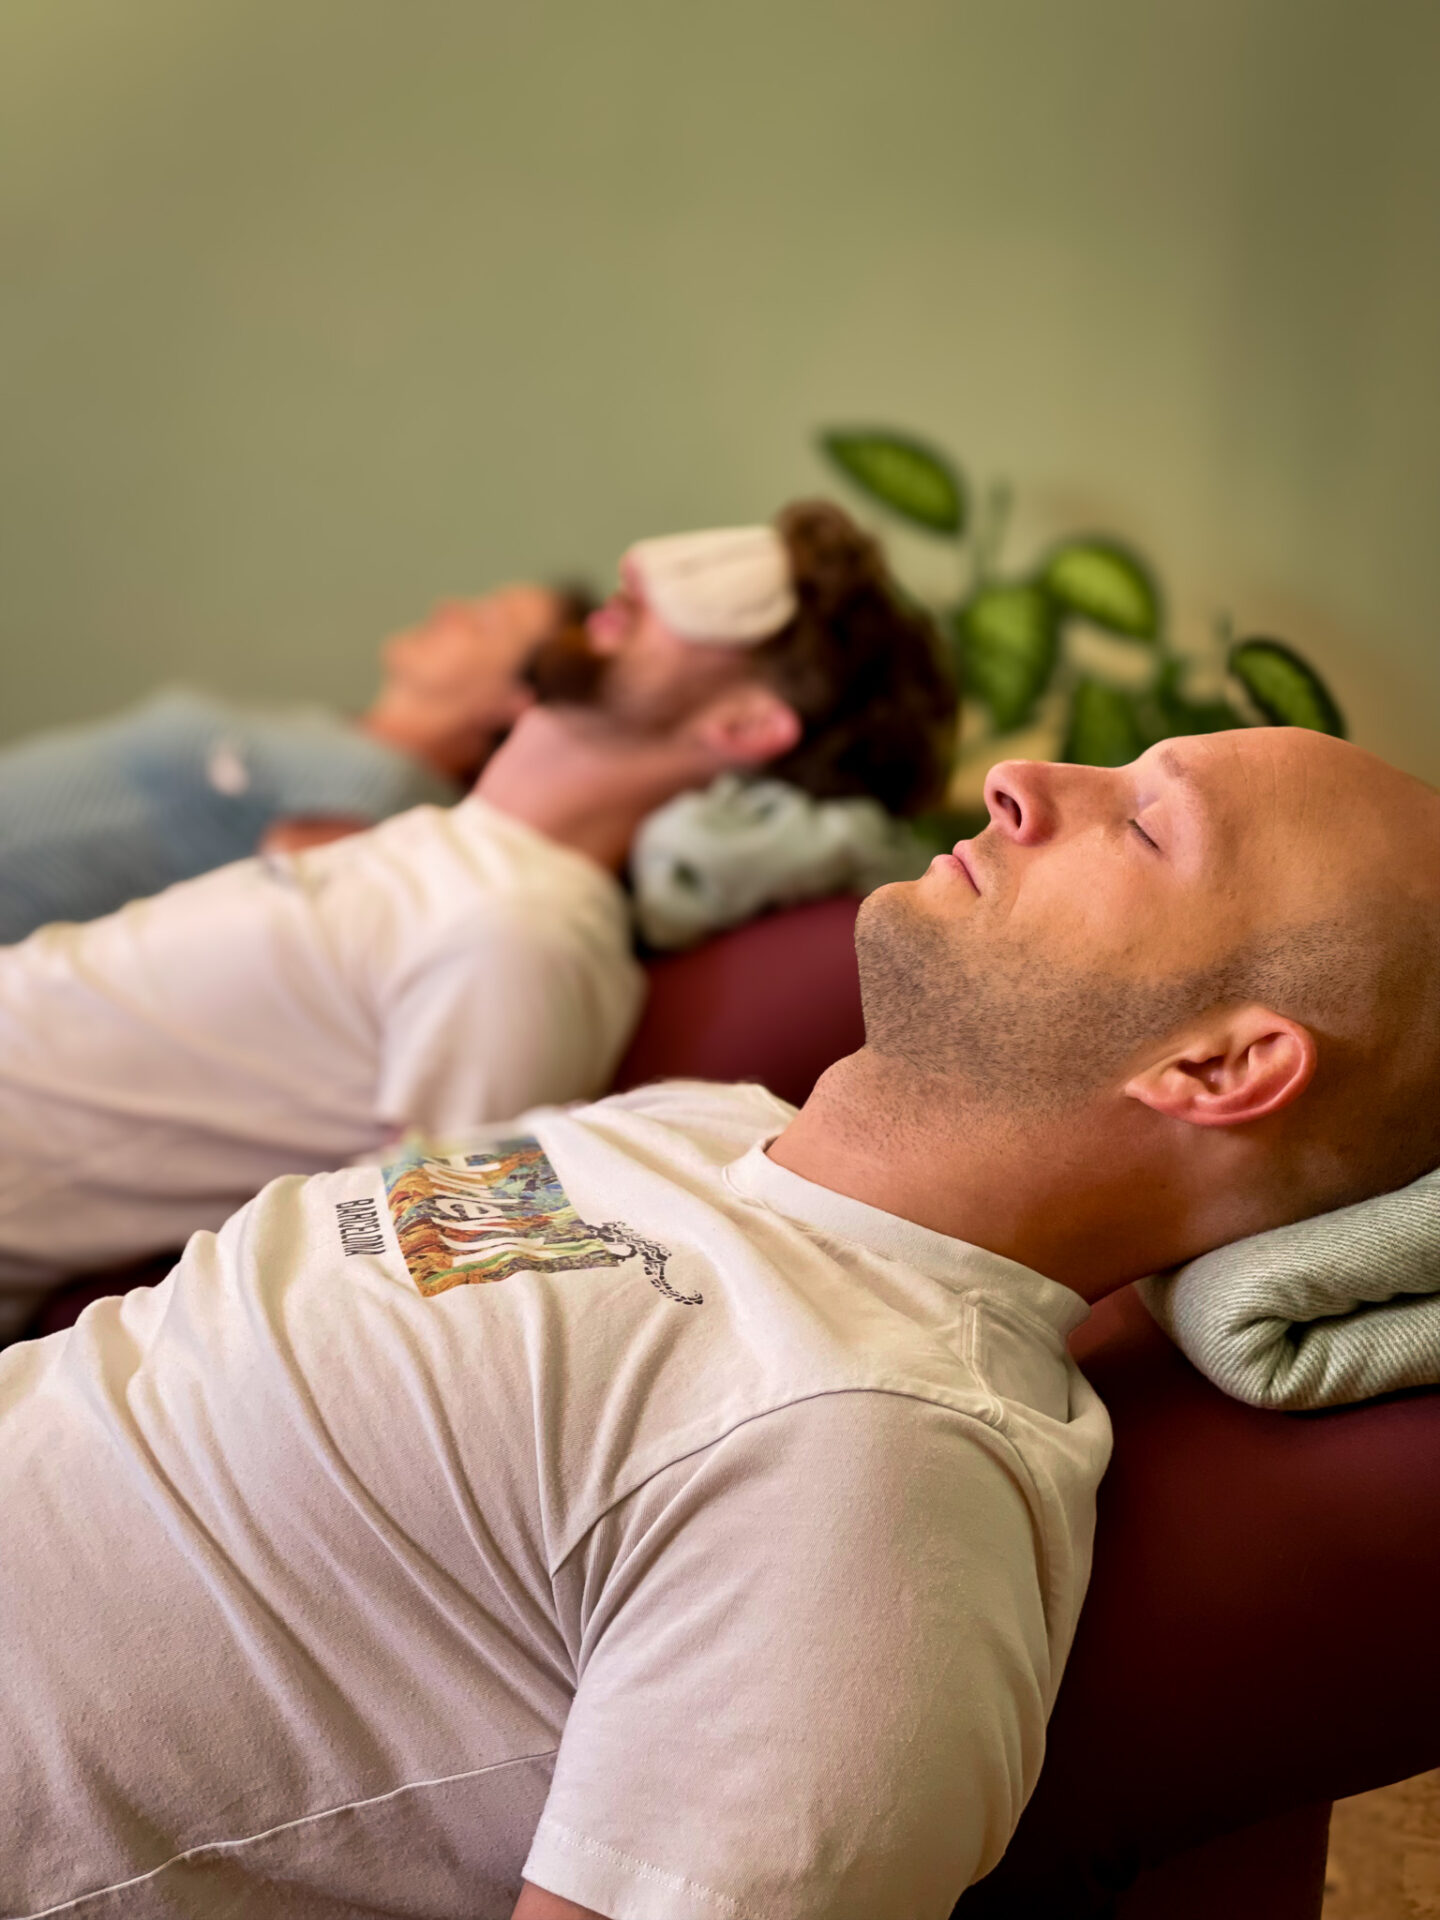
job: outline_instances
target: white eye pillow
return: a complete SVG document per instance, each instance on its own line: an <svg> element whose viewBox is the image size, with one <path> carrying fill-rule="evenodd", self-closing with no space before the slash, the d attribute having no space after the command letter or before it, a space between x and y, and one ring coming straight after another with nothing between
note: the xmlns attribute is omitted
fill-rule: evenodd
<svg viewBox="0 0 1440 1920"><path fill-rule="evenodd" d="M1141 1282L1138 1289L1149 1310L1197 1368L1225 1392L1256 1407L1301 1411L1345 1404L1400 1389L1440 1384L1440 1170L1394 1192L1234 1243L1167 1274Z"/></svg>
<svg viewBox="0 0 1440 1920"><path fill-rule="evenodd" d="M671 535L638 541L624 556L638 576L649 604L673 632L689 642L733 646L753 645L777 633L794 615L798 607L786 544L771 526L751 526Z"/></svg>

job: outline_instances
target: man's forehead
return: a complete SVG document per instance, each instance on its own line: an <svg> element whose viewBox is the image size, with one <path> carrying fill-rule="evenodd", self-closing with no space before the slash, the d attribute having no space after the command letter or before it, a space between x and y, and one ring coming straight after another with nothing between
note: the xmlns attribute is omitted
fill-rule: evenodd
<svg viewBox="0 0 1440 1920"><path fill-rule="evenodd" d="M1228 802L1243 802L1247 808L1266 806L1270 811L1283 812L1302 807L1320 791L1328 791L1357 769L1349 764L1356 750L1327 737L1300 728L1250 728L1173 738L1147 751L1134 765L1162 784L1173 784L1224 812Z"/></svg>
<svg viewBox="0 0 1440 1920"><path fill-rule="evenodd" d="M1430 869L1421 886L1440 894L1440 794L1353 744L1303 728L1256 728L1171 740L1141 758L1153 763L1157 785L1175 792L1213 834L1292 865L1298 873L1327 871L1353 884L1387 884L1386 875L1417 883L1417 866Z"/></svg>
<svg viewBox="0 0 1440 1920"><path fill-rule="evenodd" d="M1155 750L1155 762L1159 769L1174 779L1194 783L1197 779L1197 760L1200 756L1186 754L1173 745L1167 744Z"/></svg>
<svg viewBox="0 0 1440 1920"><path fill-rule="evenodd" d="M1231 731L1207 735L1185 736L1162 742L1141 757L1141 764L1164 778L1197 790L1211 788L1225 780L1227 774L1241 773L1244 756L1243 736Z"/></svg>
<svg viewBox="0 0 1440 1920"><path fill-rule="evenodd" d="M526 581L510 581L483 598L494 606L516 612L546 614L559 608L562 596L557 590L541 583Z"/></svg>

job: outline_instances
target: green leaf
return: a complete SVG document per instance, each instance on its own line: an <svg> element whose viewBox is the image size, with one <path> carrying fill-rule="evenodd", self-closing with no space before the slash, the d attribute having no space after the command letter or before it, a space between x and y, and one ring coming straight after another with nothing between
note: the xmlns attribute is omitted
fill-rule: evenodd
<svg viewBox="0 0 1440 1920"><path fill-rule="evenodd" d="M1145 741L1135 705L1129 695L1095 680L1085 679L1076 685L1062 758L1069 762L1100 766L1125 765L1145 749Z"/></svg>
<svg viewBox="0 0 1440 1920"><path fill-rule="evenodd" d="M1183 660L1170 659L1162 668L1152 696L1140 703L1142 722L1149 744L1171 737L1242 728L1249 722L1223 698L1195 701L1181 691L1188 670Z"/></svg>
<svg viewBox="0 0 1440 1920"><path fill-rule="evenodd" d="M966 489L961 474L939 450L907 435L875 431L830 431L820 435L820 446L829 459L862 491L906 520L933 532L955 535L962 533L967 515Z"/></svg>
<svg viewBox="0 0 1440 1920"><path fill-rule="evenodd" d="M1160 621L1160 598L1158 588L1147 566L1131 551L1109 539L1093 538L1065 542L1052 551L1041 568L1040 579L1065 610L1085 617L1107 630L1130 637L1150 641L1157 637Z"/></svg>
<svg viewBox="0 0 1440 1920"><path fill-rule="evenodd" d="M1243 728L1248 722L1224 700L1196 702L1180 697L1172 697L1161 702L1159 708L1161 727L1153 738L1160 739Z"/></svg>
<svg viewBox="0 0 1440 1920"><path fill-rule="evenodd" d="M1345 720L1328 688L1315 670L1288 646L1271 638L1253 637L1230 648L1228 669L1240 682L1270 724L1299 726L1345 738Z"/></svg>
<svg viewBox="0 0 1440 1920"><path fill-rule="evenodd" d="M1058 641L1057 607L1043 588L1029 583L983 587L955 617L954 630L961 652L964 687L979 697L989 709L997 732L1006 733L1028 721L1054 670Z"/></svg>

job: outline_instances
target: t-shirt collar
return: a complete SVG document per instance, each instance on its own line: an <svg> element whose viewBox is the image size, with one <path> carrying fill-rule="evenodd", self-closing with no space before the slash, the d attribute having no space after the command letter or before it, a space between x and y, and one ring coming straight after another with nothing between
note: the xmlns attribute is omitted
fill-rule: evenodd
<svg viewBox="0 0 1440 1920"><path fill-rule="evenodd" d="M859 1245L876 1254L922 1272L956 1290L978 1290L1012 1299L1066 1335L1088 1318L1089 1304L1071 1289L1007 1257L944 1234L812 1182L774 1162L765 1151L776 1135L772 1133L727 1167L724 1176L734 1192L832 1237Z"/></svg>

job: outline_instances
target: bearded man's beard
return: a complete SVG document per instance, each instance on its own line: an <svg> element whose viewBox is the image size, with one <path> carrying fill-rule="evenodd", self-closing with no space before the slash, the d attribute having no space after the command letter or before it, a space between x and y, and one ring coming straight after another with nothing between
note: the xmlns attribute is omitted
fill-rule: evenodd
<svg viewBox="0 0 1440 1920"><path fill-rule="evenodd" d="M1063 1110L1097 1091L1148 1040L1169 1030L1191 1005L1197 989L1190 981L1142 982L1105 971L1060 965L992 929L986 937L963 923L958 926L917 906L908 886L889 886L868 896L857 919L856 940L867 1047L877 1056L901 1064L919 1080L950 1083L961 1101L1019 1115Z"/></svg>
<svg viewBox="0 0 1440 1920"><path fill-rule="evenodd" d="M645 681L631 671L625 657L597 654L583 625L565 629L539 645L521 673L542 705L583 709L599 717L619 734L650 741L672 732L746 669L730 656L732 649L694 648L670 673Z"/></svg>
<svg viewBox="0 0 1440 1920"><path fill-rule="evenodd" d="M560 630L538 645L520 674L542 705L590 708L603 708L606 704L609 659L593 651L585 627L578 625Z"/></svg>

